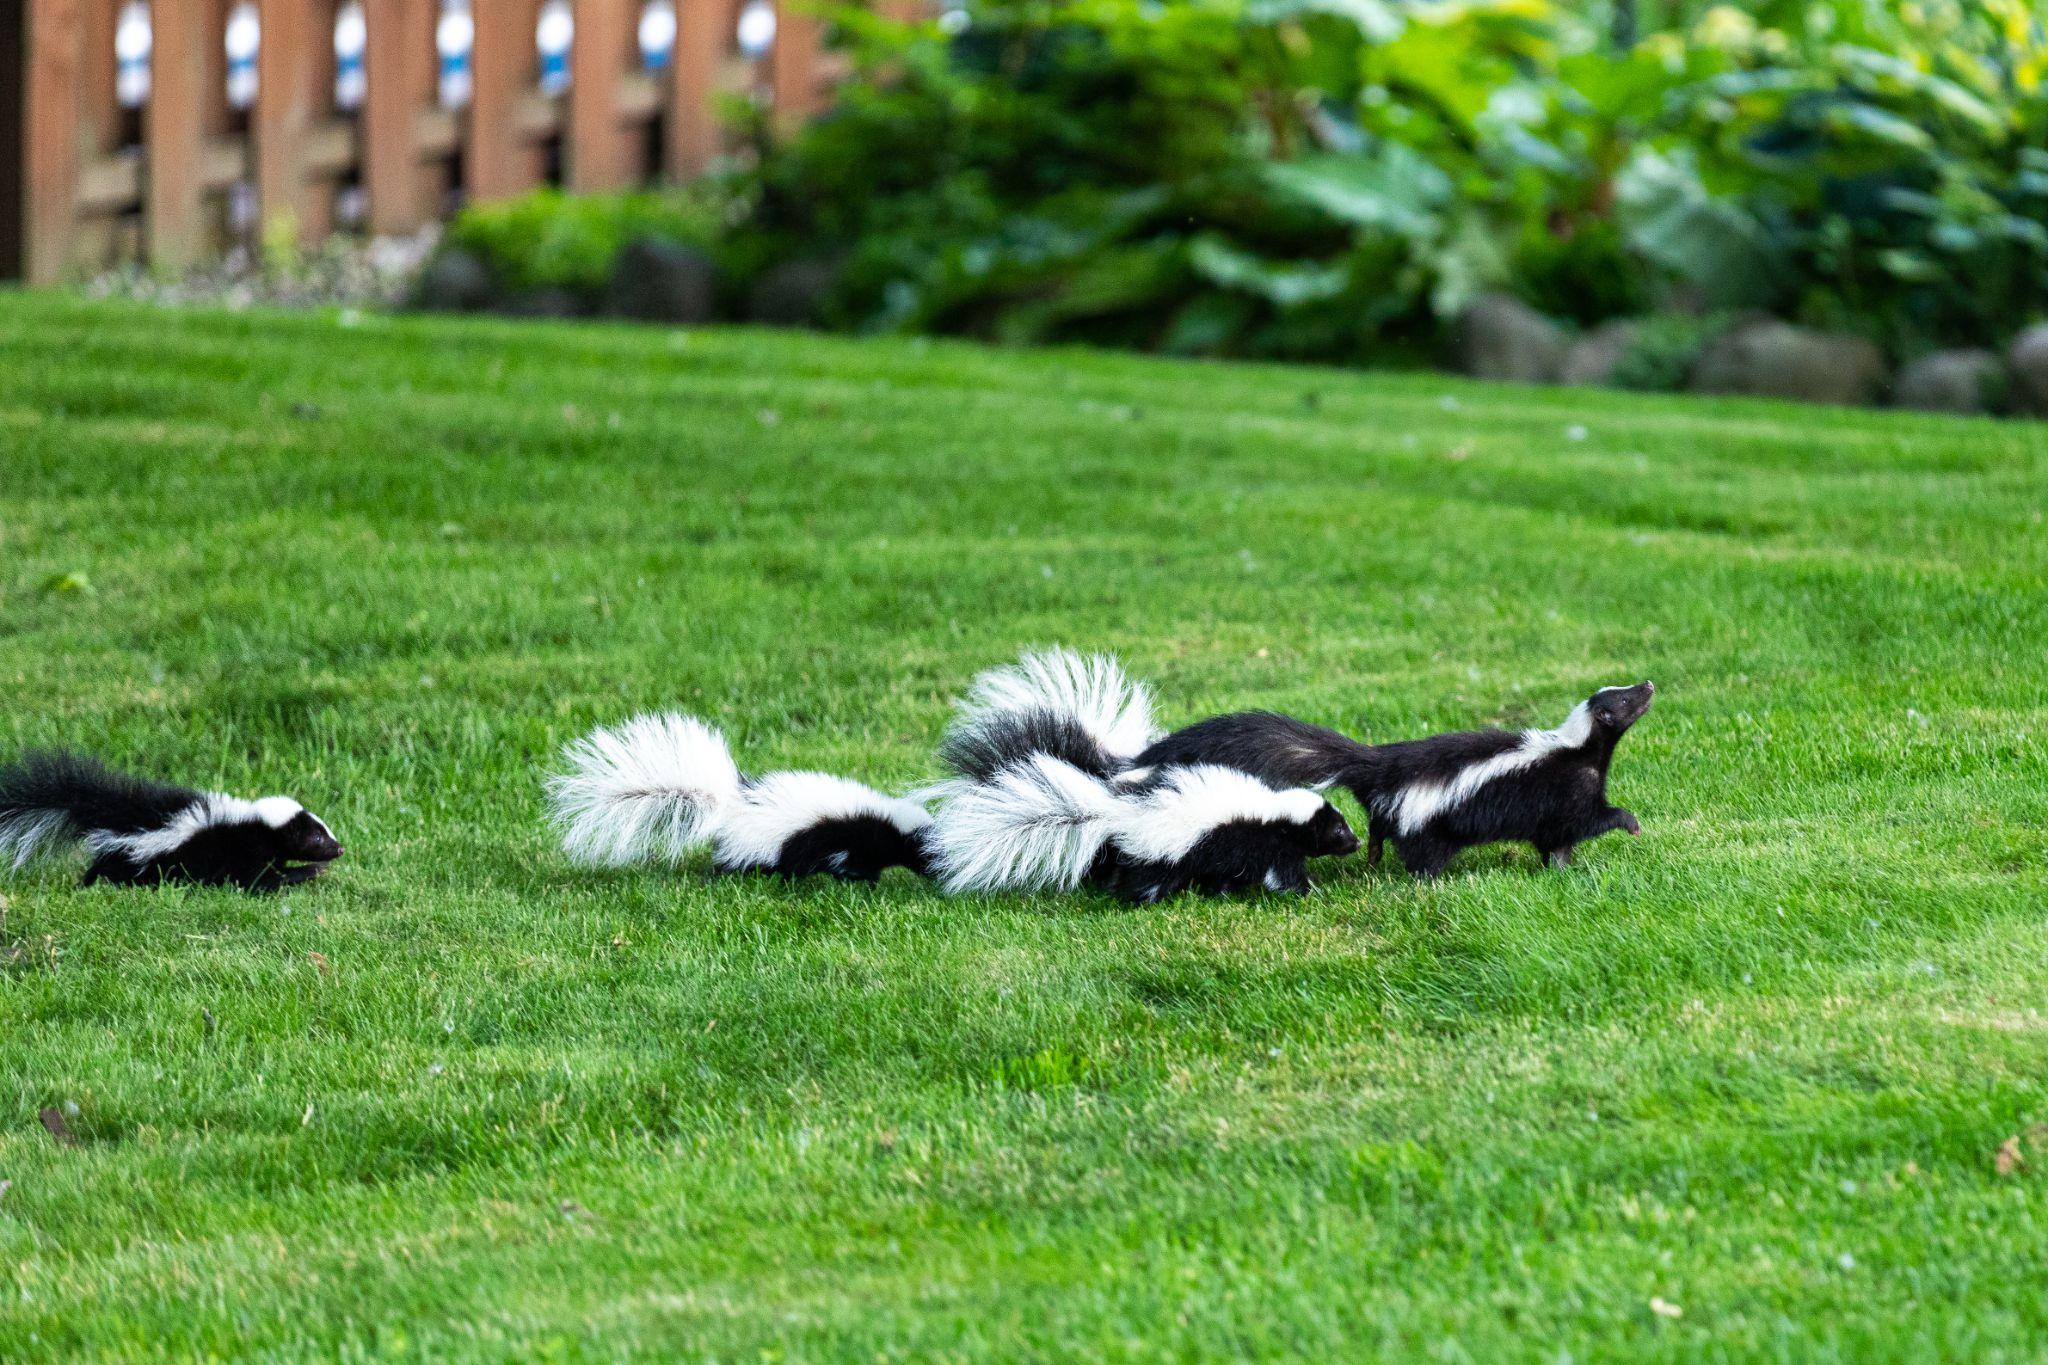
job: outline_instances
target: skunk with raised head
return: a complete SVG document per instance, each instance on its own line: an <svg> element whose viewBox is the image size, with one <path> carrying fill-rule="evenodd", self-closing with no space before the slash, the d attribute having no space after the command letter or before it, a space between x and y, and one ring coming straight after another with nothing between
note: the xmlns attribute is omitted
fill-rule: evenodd
<svg viewBox="0 0 2048 1365"><path fill-rule="evenodd" d="M1655 685L1647 681L1634 686L1604 688L1582 701L1556 729L1514 732L1495 729L1452 733L1381 745L1365 745L1337 732L1272 712L1235 713L1205 720L1158 740L1137 757L1140 764L1206 762L1227 765L1274 783L1348 787L1369 814L1369 863L1376 865L1390 839L1410 873L1433 878L1463 848L1504 840L1527 841L1553 866L1567 866L1577 844L1616 829L1641 834L1635 815L1608 802L1605 785L1618 740L1651 708Z"/></svg>
<svg viewBox="0 0 2048 1365"><path fill-rule="evenodd" d="M598 729L565 749L569 770L548 779L551 808L569 857L582 864L617 867L644 861L680 862L695 848L709 843L718 872L770 872L789 878L818 874L872 883L889 867L902 866L929 876L924 839L932 818L918 801L889 796L848 778L816 772L782 771L751 778L740 772L720 731L690 716L666 713L638 716L616 727Z"/></svg>
<svg viewBox="0 0 2048 1365"><path fill-rule="evenodd" d="M270 891L317 877L343 850L327 826L296 801L279 795L252 800L165 784L115 771L93 758L60 750L27 753L14 765L0 769L0 854L19 868L38 854L82 844L92 858L81 883L156 885L168 881L235 886L248 891Z"/></svg>
<svg viewBox="0 0 2048 1365"><path fill-rule="evenodd" d="M1355 852L1359 842L1339 812L1313 791L1275 789L1250 774L1215 765L1130 765L1127 758L1154 735L1145 691L1126 680L1113 661L1052 650L982 675L941 747L941 760L955 776L935 789L942 799L927 840L936 874L949 891L1056 890L1095 884L1137 903L1151 903L1190 889L1213 896L1260 888L1304 893L1311 888L1306 859Z"/></svg>

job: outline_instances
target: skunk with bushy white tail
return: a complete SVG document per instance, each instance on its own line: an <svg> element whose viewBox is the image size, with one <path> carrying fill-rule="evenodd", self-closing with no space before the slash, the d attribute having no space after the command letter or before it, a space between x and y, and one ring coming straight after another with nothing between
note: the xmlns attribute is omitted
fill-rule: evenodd
<svg viewBox="0 0 2048 1365"><path fill-rule="evenodd" d="M235 886L247 891L272 891L317 876L344 851L327 826L295 800L277 795L252 801L220 793L188 789L118 772L91 757L60 751L32 752L0 771L0 854L19 868L37 855L83 844L92 859L82 881L153 886L168 881Z"/></svg>
<svg viewBox="0 0 2048 1365"><path fill-rule="evenodd" d="M1349 789L1369 814L1369 864L1377 865L1390 839L1410 874L1433 878L1464 848L1497 841L1527 841L1553 866L1569 866L1575 845L1611 831L1642 832L1634 814L1607 801L1608 772L1619 739L1649 710L1656 688L1648 682L1602 689L1583 702L1555 729L1514 732L1495 729L1448 733L1410 741L1368 746L1329 729L1270 712L1237 713L1211 718L1159 739L1137 757L1140 764L1207 762L1228 765L1271 782Z"/></svg>
<svg viewBox="0 0 2048 1365"><path fill-rule="evenodd" d="M1130 757L1154 737L1145 689L1128 682L1113 660L1052 650L982 675L942 746L941 759L955 776L936 789L942 800L927 838L935 873L949 891L1063 890L1086 884L1106 887L1129 901L1151 903L1190 889L1212 896L1257 889L1304 893L1311 888L1306 859L1355 852L1359 842L1340 813L1314 791L1277 790L1247 773L1215 765L1130 765Z"/></svg>
<svg viewBox="0 0 2048 1365"><path fill-rule="evenodd" d="M928 876L925 836L931 815L915 800L891 797L850 779L818 772L782 771L751 778L740 772L720 731L690 716L667 713L638 716L613 728L601 728L565 749L569 770L548 780L551 807L569 857L584 864L617 867L645 861L680 862L694 849L709 843L719 872L768 872L791 878L821 873L849 881L872 882L894 865Z"/></svg>

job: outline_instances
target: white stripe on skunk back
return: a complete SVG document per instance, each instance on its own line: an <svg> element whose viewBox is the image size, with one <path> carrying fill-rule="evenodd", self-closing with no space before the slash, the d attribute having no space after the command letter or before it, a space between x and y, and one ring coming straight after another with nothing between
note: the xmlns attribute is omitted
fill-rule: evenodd
<svg viewBox="0 0 2048 1365"><path fill-rule="evenodd" d="M564 748L570 771L548 779L551 814L563 833L563 848L572 860L588 865L621 866L651 859L674 863L711 838L727 812L740 798L742 779L723 736L715 729L687 715L664 713L638 716L616 727L601 728Z"/></svg>
<svg viewBox="0 0 2048 1365"><path fill-rule="evenodd" d="M1173 863L1187 856L1201 840L1220 827L1234 822L1308 824L1324 806L1323 798L1308 789L1277 790L1244 771L1213 765L1168 768L1156 788L1124 796L1113 837L1119 850L1139 861Z"/></svg>
<svg viewBox="0 0 2048 1365"><path fill-rule="evenodd" d="M1107 785L1049 754L1037 754L1004 768L986 783L958 783L941 805L928 835L935 871L947 891L1071 889L1082 883L1111 832L1120 801Z"/></svg>
<svg viewBox="0 0 2048 1365"><path fill-rule="evenodd" d="M1002 712L1046 711L1075 719L1111 756L1128 762L1160 736L1151 717L1149 689L1130 680L1114 657L1103 655L1084 655L1062 648L1024 653L1016 664L988 669L977 677L959 709L964 718Z"/></svg>
<svg viewBox="0 0 2048 1365"><path fill-rule="evenodd" d="M914 800L890 797L860 782L832 774L804 771L780 771L767 774L746 786L735 801L723 809L713 835L719 863L728 867L773 864L789 839L824 822L869 817L885 820L906 835L931 824L930 814Z"/></svg>
<svg viewBox="0 0 2048 1365"><path fill-rule="evenodd" d="M1393 793L1390 813L1400 834L1414 834L1441 813L1463 804L1489 782L1532 766L1553 754L1585 746L1593 731L1589 703L1581 702L1555 730L1526 730L1516 746L1458 771L1449 781L1416 783Z"/></svg>
<svg viewBox="0 0 2048 1365"><path fill-rule="evenodd" d="M138 864L169 855L206 829L248 823L261 823L272 829L280 829L304 811L301 804L290 798L276 796L250 801L223 792L200 792L199 799L184 807L159 828L125 834L101 830L88 831L85 844L96 855L117 851Z"/></svg>

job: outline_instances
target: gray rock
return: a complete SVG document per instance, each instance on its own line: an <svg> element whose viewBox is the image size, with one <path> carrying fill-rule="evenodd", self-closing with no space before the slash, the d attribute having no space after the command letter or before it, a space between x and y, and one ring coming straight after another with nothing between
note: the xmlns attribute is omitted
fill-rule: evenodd
<svg viewBox="0 0 2048 1365"><path fill-rule="evenodd" d="M543 286L516 294L504 300L501 311L510 316L533 318L560 319L580 316L586 311L582 300L571 290L558 286Z"/></svg>
<svg viewBox="0 0 2048 1365"><path fill-rule="evenodd" d="M2036 416L2048 416L2048 323L2039 323L2024 329L2011 342L2007 355L2014 406L2021 412Z"/></svg>
<svg viewBox="0 0 2048 1365"><path fill-rule="evenodd" d="M747 301L747 316L750 321L775 326L816 326L823 320L826 303L837 281L837 270L830 262L816 259L795 259L773 266L755 281Z"/></svg>
<svg viewBox="0 0 2048 1365"><path fill-rule="evenodd" d="M493 300L494 286L489 269L481 258L464 248L450 247L437 252L420 272L412 291L412 304L417 308L440 311L474 311L489 307Z"/></svg>
<svg viewBox="0 0 2048 1365"><path fill-rule="evenodd" d="M2002 400L2007 383L2003 361L1991 351L1962 349L1930 353L1911 362L1900 371L1893 385L1893 401L1898 407L1929 411L1960 413L1981 413L1993 410Z"/></svg>
<svg viewBox="0 0 2048 1365"><path fill-rule="evenodd" d="M606 313L644 321L683 324L702 324L715 318L717 279L715 265L706 255L688 246L656 238L640 238L626 244L615 261L605 296Z"/></svg>
<svg viewBox="0 0 2048 1365"><path fill-rule="evenodd" d="M1769 318L1754 318L1726 330L1707 344L1693 368L1690 387L1698 393L1751 395L1839 405L1862 405L1874 402L1883 391L1888 372L1880 350L1868 340L1853 335L1819 332Z"/></svg>
<svg viewBox="0 0 2048 1365"><path fill-rule="evenodd" d="M1641 326L1633 321L1617 320L1605 323L1571 343L1563 358L1558 375L1558 382L1569 385L1596 386L1608 384L1622 360L1635 346L1641 334Z"/></svg>
<svg viewBox="0 0 2048 1365"><path fill-rule="evenodd" d="M1558 378L1570 340L1556 323L1511 295L1490 292L1472 300L1458 320L1457 337L1460 364L1464 372L1478 378L1528 383L1551 383Z"/></svg>

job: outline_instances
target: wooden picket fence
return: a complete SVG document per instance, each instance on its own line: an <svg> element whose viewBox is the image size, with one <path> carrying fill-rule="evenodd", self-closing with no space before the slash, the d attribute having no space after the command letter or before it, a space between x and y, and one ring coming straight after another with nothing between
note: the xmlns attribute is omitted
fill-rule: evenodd
<svg viewBox="0 0 2048 1365"><path fill-rule="evenodd" d="M700 173L722 150L716 103L722 91L754 91L782 124L811 116L838 74L815 17L779 2L772 46L758 58L742 55L735 33L742 0L676 0L677 32L665 69L647 70L636 37L644 0L574 0L567 91L543 94L535 32L543 0L472 0L467 107L441 104L435 36L444 0L362 0L364 88L358 108L341 109L336 97L334 22L341 0L255 0L261 21L253 104L231 107L223 35L235 0L151 0L147 100L130 109L118 98L115 32L123 0L0 0L0 77L0 154L0 274L45 284L129 260L176 272L233 246L293 235L308 245L341 228L379 233L414 232L464 200L500 199L552 180L576 190L601 190Z"/></svg>

